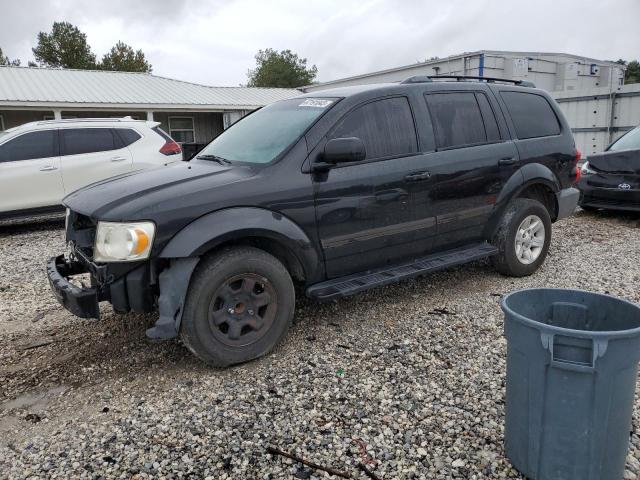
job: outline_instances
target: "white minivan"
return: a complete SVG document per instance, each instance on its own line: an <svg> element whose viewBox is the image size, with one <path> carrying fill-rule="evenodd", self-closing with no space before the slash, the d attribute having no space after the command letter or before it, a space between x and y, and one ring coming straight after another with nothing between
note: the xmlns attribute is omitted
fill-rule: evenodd
<svg viewBox="0 0 640 480"><path fill-rule="evenodd" d="M160 122L134 120L126 117L118 119L75 119L32 122L0 132L0 218L21 217L62 210L61 202L64 196L91 183L129 172L160 167L169 163L182 160L180 145L159 128Z"/></svg>

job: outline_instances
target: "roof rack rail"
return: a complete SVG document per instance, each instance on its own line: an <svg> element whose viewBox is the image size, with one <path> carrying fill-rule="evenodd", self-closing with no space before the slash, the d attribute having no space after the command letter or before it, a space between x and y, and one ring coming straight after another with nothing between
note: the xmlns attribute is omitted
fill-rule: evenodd
<svg viewBox="0 0 640 480"><path fill-rule="evenodd" d="M473 80L483 81L489 83L503 82L525 87L535 88L535 84L532 82L524 80L517 80L488 77L457 75L439 75L430 77L430 76L421 75L419 76L412 76L401 82L403 84L431 82L437 79L455 79L456 81Z"/></svg>
<svg viewBox="0 0 640 480"><path fill-rule="evenodd" d="M138 121L129 116L123 117L106 117L84 118L72 118L58 119L44 120L36 122L37 125L41 125L55 123L59 123L94 122L110 122L133 121Z"/></svg>

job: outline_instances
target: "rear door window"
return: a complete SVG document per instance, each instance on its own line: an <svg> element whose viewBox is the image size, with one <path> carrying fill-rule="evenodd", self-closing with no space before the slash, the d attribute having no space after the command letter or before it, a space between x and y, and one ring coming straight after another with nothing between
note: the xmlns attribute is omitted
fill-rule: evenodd
<svg viewBox="0 0 640 480"><path fill-rule="evenodd" d="M365 145L367 160L414 154L418 151L417 138L412 114L407 97L395 97L374 101L358 107L343 117L330 135L331 138L359 137Z"/></svg>
<svg viewBox="0 0 640 480"><path fill-rule="evenodd" d="M78 129L66 129L62 130L63 145L62 152L63 155L73 155L100 152L114 150L120 148L120 144L119 139L116 139L112 130L108 128L80 128Z"/></svg>
<svg viewBox="0 0 640 480"><path fill-rule="evenodd" d="M436 145L439 150L487 143L487 136L480 108L474 92L447 92L429 94L425 95L434 128Z"/></svg>
<svg viewBox="0 0 640 480"><path fill-rule="evenodd" d="M48 158L58 156L57 135L57 130L40 131L30 132L8 141L0 146L0 162L5 162L44 158Z"/></svg>
<svg viewBox="0 0 640 480"><path fill-rule="evenodd" d="M505 103L514 125L518 139L524 139L558 135L561 130L559 122L551 106L545 97L537 94L511 91L502 91L501 96Z"/></svg>

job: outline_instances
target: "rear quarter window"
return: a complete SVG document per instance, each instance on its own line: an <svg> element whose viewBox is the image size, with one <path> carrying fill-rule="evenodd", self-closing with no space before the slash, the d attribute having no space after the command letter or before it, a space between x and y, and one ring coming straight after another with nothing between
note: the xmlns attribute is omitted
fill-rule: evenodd
<svg viewBox="0 0 640 480"><path fill-rule="evenodd" d="M124 147L128 146L132 144L141 138L141 135L131 129L119 128L114 130L120 138L122 142L122 146Z"/></svg>
<svg viewBox="0 0 640 480"><path fill-rule="evenodd" d="M524 139L535 138L558 135L561 130L560 124L556 115L553 109L546 98L541 95L530 93L510 91L502 91L501 96L506 105L516 131L516 135L518 139Z"/></svg>

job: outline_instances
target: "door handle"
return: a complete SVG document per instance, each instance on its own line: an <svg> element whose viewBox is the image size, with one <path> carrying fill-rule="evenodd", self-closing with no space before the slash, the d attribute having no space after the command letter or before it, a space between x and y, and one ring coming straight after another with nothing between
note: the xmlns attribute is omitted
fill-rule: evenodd
<svg viewBox="0 0 640 480"><path fill-rule="evenodd" d="M111 160L112 162L116 162L125 161L126 159L126 157L118 156L114 156L116 157L112 157Z"/></svg>
<svg viewBox="0 0 640 480"><path fill-rule="evenodd" d="M431 174L427 171L422 171L424 172L416 172L405 176L405 180L409 182L413 182L425 180L430 178Z"/></svg>
<svg viewBox="0 0 640 480"><path fill-rule="evenodd" d="M48 166L44 166L39 169L41 171L50 171L57 170L57 167L56 167L52 165L46 165Z"/></svg>
<svg viewBox="0 0 640 480"><path fill-rule="evenodd" d="M504 157L500 159L498 163L501 166L507 166L516 164L517 161L515 157Z"/></svg>

